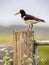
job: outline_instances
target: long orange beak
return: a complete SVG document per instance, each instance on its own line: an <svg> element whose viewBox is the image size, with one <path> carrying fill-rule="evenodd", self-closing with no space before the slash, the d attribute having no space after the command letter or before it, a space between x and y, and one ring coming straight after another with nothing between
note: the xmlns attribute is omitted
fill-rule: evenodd
<svg viewBox="0 0 49 65"><path fill-rule="evenodd" d="M18 12L13 15L16 15L20 13L21 12Z"/></svg>

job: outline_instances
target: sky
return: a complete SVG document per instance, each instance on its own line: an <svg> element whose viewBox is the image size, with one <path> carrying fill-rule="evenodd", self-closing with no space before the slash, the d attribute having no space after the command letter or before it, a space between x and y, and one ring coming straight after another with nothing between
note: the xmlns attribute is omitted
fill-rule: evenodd
<svg viewBox="0 0 49 65"><path fill-rule="evenodd" d="M43 26L41 25L45 26L49 26L49 0L0 0L0 25L4 26L15 25L16 24L25 25L24 21L22 19L20 14L15 16L13 14L17 12L21 9L24 9L26 13L37 17L45 20L47 22L45 23L39 23L36 25L41 26L39 25Z"/></svg>

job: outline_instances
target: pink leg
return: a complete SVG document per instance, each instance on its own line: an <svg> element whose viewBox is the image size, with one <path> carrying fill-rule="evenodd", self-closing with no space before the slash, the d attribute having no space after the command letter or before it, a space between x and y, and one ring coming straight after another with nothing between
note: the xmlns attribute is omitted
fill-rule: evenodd
<svg viewBox="0 0 49 65"><path fill-rule="evenodd" d="M29 28L26 30L29 31L30 26L29 24Z"/></svg>
<svg viewBox="0 0 49 65"><path fill-rule="evenodd" d="M29 26L29 27L27 31L29 31L30 25Z"/></svg>
<svg viewBox="0 0 49 65"><path fill-rule="evenodd" d="M29 30L29 31L33 31L32 30L33 25L30 25Z"/></svg>

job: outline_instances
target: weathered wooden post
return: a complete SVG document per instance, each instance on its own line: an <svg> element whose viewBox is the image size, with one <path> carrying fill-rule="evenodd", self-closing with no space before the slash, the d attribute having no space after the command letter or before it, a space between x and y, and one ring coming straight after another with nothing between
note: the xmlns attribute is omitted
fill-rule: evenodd
<svg viewBox="0 0 49 65"><path fill-rule="evenodd" d="M32 31L14 31L14 41L13 45L14 57L13 55L14 59L14 65L22 65L21 57L24 53L27 57L28 58L29 58L33 59L34 47L34 32ZM34 62L32 62L32 65L34 65ZM23 65L25 65L24 63Z"/></svg>

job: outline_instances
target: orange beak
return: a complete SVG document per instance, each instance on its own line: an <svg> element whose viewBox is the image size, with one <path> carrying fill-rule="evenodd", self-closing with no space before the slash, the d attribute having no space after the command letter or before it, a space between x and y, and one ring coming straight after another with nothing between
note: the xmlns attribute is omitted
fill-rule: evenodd
<svg viewBox="0 0 49 65"><path fill-rule="evenodd" d="M13 15L16 15L20 13L21 12L18 12Z"/></svg>

